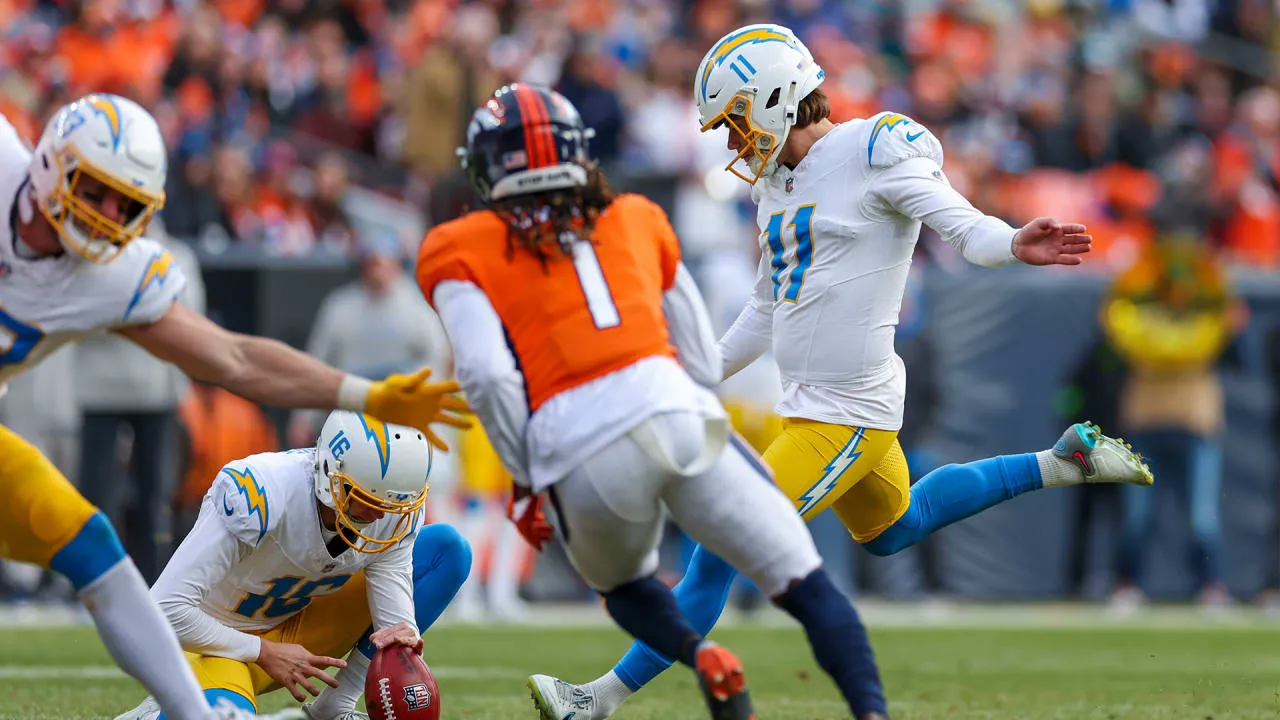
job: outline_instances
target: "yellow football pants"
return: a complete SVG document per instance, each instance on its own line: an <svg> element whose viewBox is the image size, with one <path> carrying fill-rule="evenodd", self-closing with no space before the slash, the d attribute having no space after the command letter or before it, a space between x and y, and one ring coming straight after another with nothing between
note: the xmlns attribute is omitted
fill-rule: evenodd
<svg viewBox="0 0 1280 720"><path fill-rule="evenodd" d="M32 563L48 568L53 557L74 538L97 511L37 448L6 427L0 426L0 557Z"/></svg>
<svg viewBox="0 0 1280 720"><path fill-rule="evenodd" d="M275 628L259 633L264 639L276 642L300 644L315 655L343 658L352 650L371 623L364 572L359 572L335 593L316 597L307 607ZM206 690L226 690L248 698L257 708L257 696L281 688L258 665L225 658L199 655L187 652L186 656L202 688Z"/></svg>
<svg viewBox="0 0 1280 720"><path fill-rule="evenodd" d="M802 517L808 522L830 506L858 543L870 542L905 514L910 503L908 466L894 431L866 429L791 418L783 420L782 434L771 443L762 457L774 472L777 485L795 504Z"/></svg>

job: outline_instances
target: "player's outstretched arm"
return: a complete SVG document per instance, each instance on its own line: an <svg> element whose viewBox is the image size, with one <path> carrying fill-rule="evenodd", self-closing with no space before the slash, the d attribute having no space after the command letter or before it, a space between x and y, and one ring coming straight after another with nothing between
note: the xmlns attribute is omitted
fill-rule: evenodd
<svg viewBox="0 0 1280 720"><path fill-rule="evenodd" d="M171 362L193 377L220 386L249 399L279 407L329 409L338 408L368 413L383 421L412 426L422 430L432 444L445 451L448 445L429 427L438 422L463 428L471 425L462 415L470 411L463 400L453 395L459 388L456 382L429 383L430 368L425 368L412 375L394 375L377 382L342 372L279 341L227 331L192 310L175 304L156 322L116 330L160 359Z"/></svg>

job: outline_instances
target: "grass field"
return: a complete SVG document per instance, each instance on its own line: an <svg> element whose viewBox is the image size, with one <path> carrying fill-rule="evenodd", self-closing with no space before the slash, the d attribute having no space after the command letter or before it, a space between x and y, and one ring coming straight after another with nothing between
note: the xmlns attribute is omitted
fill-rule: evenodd
<svg viewBox="0 0 1280 720"><path fill-rule="evenodd" d="M1079 621L1063 627L893 627L873 630L873 638L891 699L894 720L949 718L1156 720L1221 720L1243 718L1280 718L1280 627L1259 623L1232 623L1215 626L1178 622L1132 628ZM585 681L609 666L626 644L617 631L602 627L556 629L471 627L454 625L433 629L428 635L427 659L440 679L445 718L452 720L507 720L535 717L523 686L526 675L537 670ZM0 718L7 720L65 720L110 717L135 705L143 695L140 687L114 669L92 629L82 627L45 629L0 627ZM745 663L757 709L762 720L812 720L848 717L831 683L817 668L798 628L738 626L719 631L713 636L739 653ZM690 672L676 668L614 715L619 720L676 720L705 717ZM283 692L266 697L263 709L276 709L291 701Z"/></svg>

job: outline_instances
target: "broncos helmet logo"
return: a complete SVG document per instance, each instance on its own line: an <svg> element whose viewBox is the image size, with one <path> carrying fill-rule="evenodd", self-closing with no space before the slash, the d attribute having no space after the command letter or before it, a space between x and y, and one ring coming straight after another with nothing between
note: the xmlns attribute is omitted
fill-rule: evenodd
<svg viewBox="0 0 1280 720"><path fill-rule="evenodd" d="M238 471L227 466L223 471L233 480L239 492L246 500L249 517L257 513L259 526L259 542L264 536L269 523L269 508L265 492L251 470L247 468L243 471Z"/></svg>
<svg viewBox="0 0 1280 720"><path fill-rule="evenodd" d="M372 441L378 452L382 477L385 478L389 464L389 453L390 449L389 438L389 430L386 423L361 413L359 416L366 433L366 437Z"/></svg>

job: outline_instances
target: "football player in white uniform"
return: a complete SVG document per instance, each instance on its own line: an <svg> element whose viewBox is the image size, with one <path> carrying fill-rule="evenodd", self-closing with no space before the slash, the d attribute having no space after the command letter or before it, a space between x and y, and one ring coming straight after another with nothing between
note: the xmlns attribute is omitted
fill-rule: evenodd
<svg viewBox="0 0 1280 720"><path fill-rule="evenodd" d="M1151 472L1127 446L1086 423L1070 426L1053 449L939 468L910 488L907 464L896 438L901 425L906 384L903 364L894 351L894 332L914 248L922 223L929 225L973 263L993 267L1020 261L1032 265L1078 265L1092 242L1084 226L1040 217L1019 230L980 212L950 186L944 173L942 145L927 129L902 114L888 113L836 125L829 120L830 102L819 88L825 74L789 28L755 24L728 33L706 54L695 78L695 96L703 131L727 127L729 148L737 154L726 169L750 183L757 206L761 254L754 296L719 342L727 378L772 348L782 376L783 394L776 411L784 418L784 431L764 453L780 487L807 520L832 507L857 541L877 556L894 553L944 526L1027 491L1086 482L1153 483ZM547 702L537 703L545 718L591 720L604 717L670 663L647 648L636 644L614 670L587 686L573 686L543 675L530 678ZM684 612L698 622L719 617L733 574L722 561L700 549L676 592ZM886 716L886 707L866 705L858 717Z"/></svg>
<svg viewBox="0 0 1280 720"><path fill-rule="evenodd" d="M420 632L437 618L466 578L471 553L457 531L445 524L421 528L432 456L430 443L414 428L383 423L363 414L337 410L329 415L314 448L256 455L225 465L205 497L197 521L153 587L151 594L170 621L206 694L252 711L258 695L283 687L301 702L318 693L313 678L331 685L303 710L315 720L354 720L368 716L355 710L375 648L398 642L422 651ZM165 717L151 697L116 720L154 720ZM445 563L428 564L415 558L433 558L442 552L447 556ZM415 586L425 589L415 613ZM336 679L325 672L327 667L340 667ZM422 602L432 593L444 603Z"/></svg>
<svg viewBox="0 0 1280 720"><path fill-rule="evenodd" d="M453 383L425 384L425 372L375 382L345 374L277 341L228 332L175 301L186 280L161 246L142 237L153 214L164 205L166 151L158 126L149 113L131 101L111 95L87 95L63 107L52 117L32 153L5 119L0 117L0 370L0 385L60 346L97 331L115 331L198 378L261 402L287 407L346 408L429 431L431 422L468 423L443 412L465 409ZM67 575L89 611L112 658L128 673L140 681L174 720L243 717L245 712L230 706L212 709L187 665L171 628L148 597L146 584L121 545L111 525L36 448L6 428L0 427L0 557L34 563Z"/></svg>

